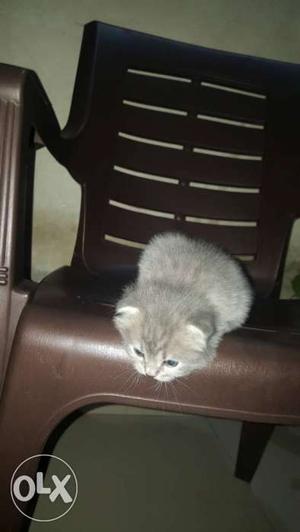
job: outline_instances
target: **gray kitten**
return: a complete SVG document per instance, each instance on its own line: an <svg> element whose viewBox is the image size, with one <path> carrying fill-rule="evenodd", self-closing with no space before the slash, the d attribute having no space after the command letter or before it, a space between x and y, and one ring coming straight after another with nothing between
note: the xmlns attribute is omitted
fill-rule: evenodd
<svg viewBox="0 0 300 532"><path fill-rule="evenodd" d="M126 288L122 297L117 304L114 322L124 341L127 352L136 370L143 375L149 375L159 381L165 382L189 374L206 366L215 357L218 344L224 334L242 325L247 318L253 299L253 293L248 280L236 260L216 246L201 239L194 240L178 233L166 233L154 236L141 255L137 281Z"/></svg>

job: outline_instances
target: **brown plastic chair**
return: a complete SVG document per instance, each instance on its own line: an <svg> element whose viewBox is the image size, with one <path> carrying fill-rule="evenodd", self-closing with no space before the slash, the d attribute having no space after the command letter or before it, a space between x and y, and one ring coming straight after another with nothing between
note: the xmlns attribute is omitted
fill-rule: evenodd
<svg viewBox="0 0 300 532"><path fill-rule="evenodd" d="M61 132L49 101L37 77L32 71L5 65L0 65L0 243L1 353L3 387L0 436L1 466L0 482L2 530L16 532L22 525L22 516L13 506L9 493L9 483L13 470L21 461L50 447L51 435L61 433L64 421L82 408L116 403L242 420L243 427L236 471L238 477L250 481L275 424L300 424L300 346L299 301L278 301L286 249L293 221L300 213L299 125L300 121L300 66L206 49L92 21L85 29L69 121L65 129ZM146 377L128 389L121 374L128 364L112 321L113 305L124 284L135 277L139 248L128 246L128 242L144 245L154 233L176 229L191 235L204 237L223 245L233 254L248 259L245 264L256 286L258 301L246 326L224 338L214 363L188 379L188 386L176 385L176 399L163 392L157 396L152 380ZM32 192L35 149L44 144L82 187L82 205L76 246L71 267L64 267L50 275L38 285L30 281ZM168 178L158 182L157 176Z"/></svg>

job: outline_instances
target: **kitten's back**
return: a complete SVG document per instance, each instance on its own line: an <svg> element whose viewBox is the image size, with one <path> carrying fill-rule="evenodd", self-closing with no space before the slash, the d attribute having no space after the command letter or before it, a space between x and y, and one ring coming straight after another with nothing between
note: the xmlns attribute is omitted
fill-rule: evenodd
<svg viewBox="0 0 300 532"><path fill-rule="evenodd" d="M154 237L143 252L139 265L139 283L160 282L182 287L186 286L199 300L203 297L210 302L220 317L226 330L226 323L236 323L236 327L244 321L249 311L252 301L252 291L249 283L239 264L228 254L213 244L200 239L191 239L179 233L164 233Z"/></svg>
<svg viewBox="0 0 300 532"><path fill-rule="evenodd" d="M218 247L202 239L191 239L180 233L164 233L155 236L146 247L139 262L139 275L142 280L161 280L170 282L189 283L198 282L200 277L207 280L213 276L220 273L225 274L228 269L232 270L233 265L231 257Z"/></svg>

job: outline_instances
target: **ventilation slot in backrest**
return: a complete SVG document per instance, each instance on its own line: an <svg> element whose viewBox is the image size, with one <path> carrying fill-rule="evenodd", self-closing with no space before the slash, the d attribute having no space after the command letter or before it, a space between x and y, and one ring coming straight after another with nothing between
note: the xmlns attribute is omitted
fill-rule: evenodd
<svg viewBox="0 0 300 532"><path fill-rule="evenodd" d="M201 236L225 246L231 253L248 262L254 262L257 246L257 233L264 140L265 95L251 90L205 81L195 81L191 78L131 68L126 72L120 105L119 128L113 168L111 172L111 182L103 232L105 241L112 245L141 249L156 232L180 230L194 236Z"/></svg>

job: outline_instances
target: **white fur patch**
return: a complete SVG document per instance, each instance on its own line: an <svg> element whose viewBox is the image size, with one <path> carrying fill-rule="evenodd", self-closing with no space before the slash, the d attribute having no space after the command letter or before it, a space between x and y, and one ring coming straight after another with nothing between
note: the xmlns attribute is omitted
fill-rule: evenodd
<svg viewBox="0 0 300 532"><path fill-rule="evenodd" d="M203 349L206 345L206 336L204 332L199 328L192 324L188 324L186 327L188 333L188 337L192 345L196 346L199 349Z"/></svg>
<svg viewBox="0 0 300 532"><path fill-rule="evenodd" d="M114 321L118 327L122 329L130 326L136 317L140 314L140 310L136 307L130 306L125 306L117 309L117 311L114 317Z"/></svg>

